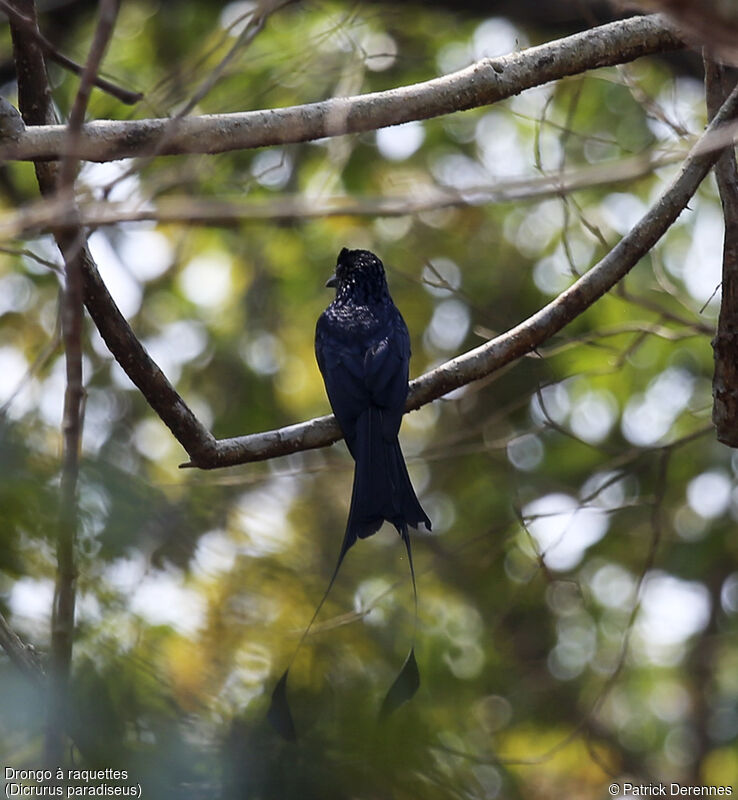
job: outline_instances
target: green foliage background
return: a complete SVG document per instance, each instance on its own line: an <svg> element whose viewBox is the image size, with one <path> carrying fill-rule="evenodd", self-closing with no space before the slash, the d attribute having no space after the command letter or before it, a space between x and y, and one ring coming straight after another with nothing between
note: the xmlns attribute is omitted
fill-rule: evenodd
<svg viewBox="0 0 738 800"><path fill-rule="evenodd" d="M415 644L423 682L416 698L381 726L376 713L414 635L406 558L394 533L386 530L352 550L315 630L292 668L290 693L300 744L283 743L263 720L269 695L331 573L347 514L353 468L343 445L217 473L177 469L185 454L111 359L88 320L85 339L86 421L80 494L78 633L73 661L75 762L91 767L122 767L144 785L144 797L600 798L614 778L728 785L738 776L738 684L735 460L710 429L711 328L719 307L689 288L698 252L719 253L718 199L711 178L659 247L623 283L532 357L405 418L402 443L435 532L414 537L421 609ZM313 324L331 297L323 287L341 247L366 247L380 254L412 336L414 376L532 314L607 251L678 167L674 163L621 186L592 187L568 196L479 204L391 218L349 216L213 227L186 225L111 226L96 232L98 254L106 241L141 297L129 319L196 413L221 437L276 428L329 410L312 351ZM441 176L468 174L492 189L513 176L528 177L636 155L674 153L705 124L700 84L659 60L644 60L621 70L598 70L487 108L422 123L423 142L404 158L390 159L373 133L283 148L271 163L261 151L169 158L82 171L80 189L93 192L134 165L117 196L274 200L283 195L369 197L417 192ZM48 236L8 245L0 254L0 363L5 373L0 439L0 610L42 653L48 644L59 462L63 356L55 335L59 276L17 247L58 261ZM196 107L195 114L277 107L415 83L470 61L484 30L510 36L510 23L461 16L433 6L388 8L323 2L297 4L276 13ZM247 5L130 2L124 3L105 71L147 97L133 111L98 91L89 106L92 118L160 117L177 112L236 40L223 26ZM0 762L17 768L39 766L46 698L0 656ZM30 165L5 165L1 204L7 210L37 195ZM62 49L84 61L95 18L75 14ZM67 113L78 81L52 66L55 102ZM499 174L484 173L485 151L514 141L498 158ZM516 30L519 47L547 39L546 32ZM553 556L565 537L576 543L567 565ZM18 377L45 352L13 398ZM654 625L668 635L654 645Z"/></svg>

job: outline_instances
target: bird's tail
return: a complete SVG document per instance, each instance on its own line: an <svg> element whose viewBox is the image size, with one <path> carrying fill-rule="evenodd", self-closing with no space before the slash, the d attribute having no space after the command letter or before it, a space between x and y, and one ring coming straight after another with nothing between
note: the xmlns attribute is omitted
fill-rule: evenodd
<svg viewBox="0 0 738 800"><path fill-rule="evenodd" d="M400 672L385 696L380 711L380 718L385 718L414 696L420 685L420 675L415 656L414 647L418 621L418 601L416 580L410 541L407 526L403 524L398 530L406 549L412 584L414 607L414 617L412 643L407 657Z"/></svg>
<svg viewBox="0 0 738 800"><path fill-rule="evenodd" d="M352 451L356 462L349 518L337 562L327 587L307 627L301 636L290 663L273 690L270 706L267 715L272 725L285 739L295 741L296 733L287 697L287 681L290 667L316 619L332 588L346 554L358 538L365 538L376 532L386 519L395 526L406 548L412 582L415 612L414 630L417 625L417 591L408 526L416 528L422 522L429 531L432 523L420 504L411 483L397 437L383 430L381 409L371 408L358 419L356 437ZM412 697L418 689L420 678L414 652L414 632L413 641L406 661L386 696L382 706L381 715L386 716Z"/></svg>
<svg viewBox="0 0 738 800"><path fill-rule="evenodd" d="M401 536L408 525L416 529L421 523L431 530L431 522L421 505L412 486L398 439L392 432L388 433L384 430L381 408L371 407L360 416L357 422L354 455L356 462L350 511L344 546L346 551L358 538L365 538L376 532L386 519L396 527Z"/></svg>

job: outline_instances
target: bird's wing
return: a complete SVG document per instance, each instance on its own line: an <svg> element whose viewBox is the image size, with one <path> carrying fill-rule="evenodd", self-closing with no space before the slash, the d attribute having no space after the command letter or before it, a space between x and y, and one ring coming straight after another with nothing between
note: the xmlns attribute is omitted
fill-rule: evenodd
<svg viewBox="0 0 738 800"><path fill-rule="evenodd" d="M382 409L383 433L388 439L394 438L399 430L407 393L410 352L410 340L406 325L398 310L393 306L384 325L368 342L353 341L348 342L337 335L325 314L320 317L316 329L316 356L332 409L351 449L357 418L372 405Z"/></svg>
<svg viewBox="0 0 738 800"><path fill-rule="evenodd" d="M323 377L330 404L343 432L350 450L353 454L353 443L357 418L369 405L369 395L363 378L362 351L355 346L350 346L336 334L324 313L318 320L316 329L315 348L317 362Z"/></svg>
<svg viewBox="0 0 738 800"><path fill-rule="evenodd" d="M366 351L364 357L364 374L365 384L369 392L371 403L381 409L383 433L388 440L397 436L404 411L408 388L410 345L408 330L402 317L397 309L393 307L382 338Z"/></svg>

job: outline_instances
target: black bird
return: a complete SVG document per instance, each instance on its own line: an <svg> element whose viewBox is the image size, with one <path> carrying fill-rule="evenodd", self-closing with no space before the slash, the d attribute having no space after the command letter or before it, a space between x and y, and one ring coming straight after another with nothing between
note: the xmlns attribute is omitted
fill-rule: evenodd
<svg viewBox="0 0 738 800"><path fill-rule="evenodd" d="M389 292L381 259L369 251L343 248L338 257L335 273L325 285L336 289L336 296L317 321L315 342L316 358L324 380L329 400L355 464L352 495L347 525L336 565L328 586L297 648L301 645L330 591L346 554L357 539L371 536L388 520L397 530L407 550L417 614L417 596L408 527L416 528L421 523L431 530L431 521L421 506L411 484L398 438L408 390L410 343L407 327ZM384 700L382 715L392 712L416 692L420 680L412 646L407 660ZM273 690L268 718L280 734L291 741L297 738L286 694L289 666Z"/></svg>
<svg viewBox="0 0 738 800"><path fill-rule="evenodd" d="M419 502L411 484L398 439L398 435L408 390L410 343L407 327L388 290L383 265L379 258L369 251L342 249L338 257L336 271L325 285L336 289L336 297L317 321L315 347L318 364L323 376L330 403L355 463L353 489L348 522L339 562L358 538L365 538L376 532L385 520L392 524L407 544L408 526L416 528L422 522L430 531L431 522Z"/></svg>

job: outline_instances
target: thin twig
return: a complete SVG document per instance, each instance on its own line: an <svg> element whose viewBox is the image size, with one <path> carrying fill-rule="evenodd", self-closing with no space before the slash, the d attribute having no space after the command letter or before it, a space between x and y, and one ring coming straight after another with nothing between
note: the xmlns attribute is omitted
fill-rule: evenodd
<svg viewBox="0 0 738 800"><path fill-rule="evenodd" d="M119 0L101 0L99 7L99 18L94 37L70 115L67 127L67 143L64 149L64 157L61 164L58 180L60 194L72 189L77 171L79 160L74 154L78 147L85 116L93 86L113 32L119 7Z"/></svg>
<svg viewBox="0 0 738 800"><path fill-rule="evenodd" d="M245 201L241 198L208 199L179 196L162 197L155 204L147 203L133 207L125 203L78 202L82 225L96 227L124 223L150 221L165 223L185 222L189 225L230 226L251 222L308 220L336 216L370 216L393 217L449 208L461 208L496 203L531 201L597 187L631 181L650 175L658 168L684 160L686 149L659 155L648 153L607 163L584 166L549 175L509 180L492 186L483 185L461 189L443 186L427 187L417 194L358 198L344 197L305 198L301 196L285 197L271 202ZM70 216L70 209L59 200L48 199L28 206L0 220L0 238L16 238L30 233L47 230Z"/></svg>
<svg viewBox="0 0 738 800"><path fill-rule="evenodd" d="M43 258L28 248L23 248L4 246L0 246L0 252L16 256L28 258L43 266L44 266L58 274L63 274L63 271L59 264L48 259Z"/></svg>
<svg viewBox="0 0 738 800"><path fill-rule="evenodd" d="M236 41L222 59L210 72L188 101L169 121L153 151L145 154L146 161L166 151L168 143L176 135L182 120L186 118L219 81L228 66L240 51L247 47L264 27L269 16L295 0L266 0L260 8L252 14L248 23L238 37ZM142 164L136 164L116 177L104 187L104 194L106 198L114 186L141 169Z"/></svg>
<svg viewBox="0 0 738 800"><path fill-rule="evenodd" d="M571 731L555 744L537 756L494 758L498 763L507 765L530 766L540 764L549 760L576 740L583 734L589 735L591 724L614 687L623 669L629 650L633 627L640 609L641 593L649 573L653 567L660 542L662 538L662 509L664 496L666 489L666 478L669 459L675 447L681 445L686 439L660 448L655 499L652 506L652 534L647 552L634 590L634 602L627 621L617 660L611 672L584 714ZM549 582L553 580L546 567L544 559L545 553L539 552L521 516L520 521L531 542L537 557L539 569ZM466 757L477 758L460 750L457 754Z"/></svg>
<svg viewBox="0 0 738 800"><path fill-rule="evenodd" d="M668 309L664 307L659 303L648 299L647 297L639 295L635 295L628 291L623 282L616 295L620 299L627 303L653 312L659 314L661 319L671 321L688 328L692 329L696 332L709 336L714 332L712 327L698 320L692 320Z"/></svg>
<svg viewBox="0 0 738 800"><path fill-rule="evenodd" d="M30 365L21 379L0 408L0 418L6 415L20 393L26 387L33 377L48 361L56 351L61 342L61 294L60 292L58 307L52 335L50 339L38 354Z"/></svg>
<svg viewBox="0 0 738 800"><path fill-rule="evenodd" d="M0 8L15 25L25 28L26 32L33 37L46 53L49 58L77 75L81 75L84 67L60 52L37 28L33 20L22 14L9 3L4 0L0 0ZM120 87L108 80L96 75L94 79L94 85L127 105L133 105L140 101L144 95L140 92L136 92Z"/></svg>
<svg viewBox="0 0 738 800"><path fill-rule="evenodd" d="M79 455L83 422L82 329L83 315L83 286L81 270L81 255L86 239L82 227L76 224L68 233L71 243L64 251L66 281L63 295L62 326L66 364L66 388L64 397L62 470L60 486L61 503L60 526L57 547L57 573L52 612L51 639L51 690L45 746L46 766L53 767L63 763L65 721L68 716L68 695L74 634L77 574L76 545L78 520L77 489L79 473ZM69 146L58 172L58 194L74 209L74 189L78 160L72 155L79 137L92 89L105 52L113 32L118 9L118 0L101 0L97 27L71 112L68 127Z"/></svg>
<svg viewBox="0 0 738 800"><path fill-rule="evenodd" d="M43 684L44 672L39 657L31 646L25 644L15 631L11 628L4 616L0 613L0 645L14 665L34 684L39 685Z"/></svg>
<svg viewBox="0 0 738 800"><path fill-rule="evenodd" d="M68 697L74 630L77 571L75 549L78 520L77 491L83 410L82 335L83 287L81 268L85 239L83 229L73 222L69 228L57 227L56 234L65 261L65 282L61 313L66 363L66 385L63 415L63 446L60 491L59 531L57 541L57 572L52 612L49 698L45 744L45 762L51 769L64 762L64 735L68 713ZM28 123L53 117L44 62L36 36L29 31L36 31L34 0L24 0L28 15L22 24L11 22L21 104ZM79 138L92 88L113 30L118 8L118 0L101 0L99 21L73 106L68 127L68 152L72 153ZM74 183L79 160L68 154L59 167L37 167L37 178L44 194L56 194L74 209Z"/></svg>

